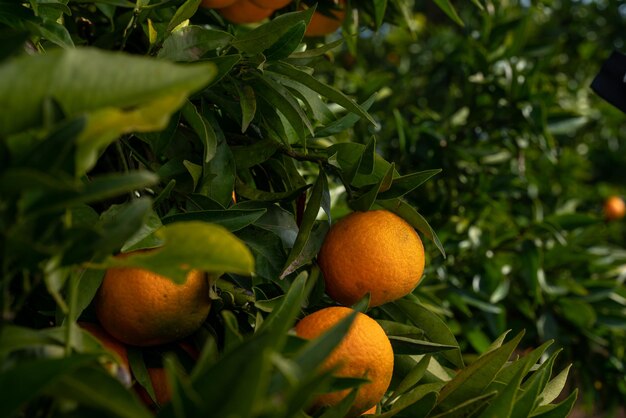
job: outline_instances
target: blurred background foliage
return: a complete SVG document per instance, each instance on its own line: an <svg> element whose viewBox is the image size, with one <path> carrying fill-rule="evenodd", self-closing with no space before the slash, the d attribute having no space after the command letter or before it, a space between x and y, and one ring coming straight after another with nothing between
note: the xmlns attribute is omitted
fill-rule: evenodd
<svg viewBox="0 0 626 418"><path fill-rule="evenodd" d="M603 219L602 202L610 195L623 195L626 191L626 116L594 94L588 86L613 49L624 50L626 6L622 1L556 1L487 1L483 13L468 5L457 9L465 25L457 25L431 4L417 1L407 28L385 26L376 33L362 30L357 52L346 49L333 58L341 64L327 73L336 85L364 100L376 91L380 96L370 110L381 126L377 131L363 124L356 127L354 136L364 142L376 135L379 150L403 170L443 169L441 174L407 197L438 232L447 254L446 259L433 252L425 278L416 293L453 321L456 336L467 349L482 353L493 338L507 329L526 329L525 344L532 345L553 337L564 350L563 361L575 363L574 382L581 386L584 405L611 411L626 395L625 363L626 333L626 229L623 221L608 222Z"/></svg>

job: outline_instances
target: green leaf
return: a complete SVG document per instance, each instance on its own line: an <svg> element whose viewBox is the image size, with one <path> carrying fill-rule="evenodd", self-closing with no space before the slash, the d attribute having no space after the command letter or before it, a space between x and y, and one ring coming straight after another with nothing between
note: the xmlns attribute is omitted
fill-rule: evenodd
<svg viewBox="0 0 626 418"><path fill-rule="evenodd" d="M217 144L217 136L210 123L201 115L193 104L189 100L182 106L182 115L199 137L204 147L203 160L205 164L211 161L216 154Z"/></svg>
<svg viewBox="0 0 626 418"><path fill-rule="evenodd" d="M245 227L254 223L266 213L266 209L248 210L229 209L227 210L214 210L196 211L165 216L162 220L165 225L178 222L195 221L201 221L220 225L232 232L237 231Z"/></svg>
<svg viewBox="0 0 626 418"><path fill-rule="evenodd" d="M98 110L115 109L122 115L121 109L130 109L127 114L140 115L142 106L149 110L153 102L167 98L172 102L167 113L161 114L161 119L166 123L170 114L180 106L187 95L205 85L212 79L216 72L214 66L206 63L187 66L141 57L87 48L78 48L66 50L54 50L45 54L20 56L0 66L0 107L10 110L0 113L0 135L7 135L42 125L42 108L44 101L51 98L57 102L66 116L71 117L85 113L92 113ZM134 131L143 126L132 126ZM125 69L120 77L119 68ZM144 74L153 74L149 78Z"/></svg>
<svg viewBox="0 0 626 418"><path fill-rule="evenodd" d="M467 401L483 393L484 390L494 378L509 358L524 334L520 332L517 336L507 343L500 347L484 354L467 367L463 369L449 382L443 388L440 393L439 404L442 408L449 408Z"/></svg>
<svg viewBox="0 0 626 418"><path fill-rule="evenodd" d="M0 329L0 358L1 358L14 351L32 347L39 347L47 345L59 345L58 341L46 334L34 329L19 326L11 324L4 324ZM0 374L0 380L2 380L1 373Z"/></svg>
<svg viewBox="0 0 626 418"><path fill-rule="evenodd" d="M186 0L176 11L174 15L168 24L166 32L171 33L175 28L186 20L192 17L196 12L202 0Z"/></svg>
<svg viewBox="0 0 626 418"><path fill-rule="evenodd" d="M432 418L460 418L472 416L485 407L488 401L496 395L496 392L482 394L471 399L469 399L452 407L437 415L432 415Z"/></svg>
<svg viewBox="0 0 626 418"><path fill-rule="evenodd" d="M320 81L309 74L285 62L270 66L270 70L273 71L297 81L317 92L322 96L331 100L343 107L347 110L369 121L375 126L377 125L374 119L360 106L352 99L347 96L342 92Z"/></svg>
<svg viewBox="0 0 626 418"><path fill-rule="evenodd" d="M481 414L478 418L510 418L519 387L527 371L522 369L521 368L513 378L491 401L489 405Z"/></svg>
<svg viewBox="0 0 626 418"><path fill-rule="evenodd" d="M243 85L235 84L239 98L241 109L242 116L241 127L241 132L244 133L248 128L254 117L256 113L256 99L254 91L251 86L247 85ZM241 147L246 149L250 147L248 147Z"/></svg>
<svg viewBox="0 0 626 418"><path fill-rule="evenodd" d="M116 257L109 257L101 267L133 267L144 268L169 278L178 283L184 283L189 270L196 269L212 273L223 273L227 272L248 275L254 273L254 259L247 247L238 239L223 227L198 221L190 221L166 225L155 233L165 242L162 247L146 252L137 252L122 258Z"/></svg>
<svg viewBox="0 0 626 418"><path fill-rule="evenodd" d="M419 340L407 337L393 336L389 336L389 339L392 345L393 349L395 355L418 355L458 349L458 345L448 345L429 342L430 341Z"/></svg>
<svg viewBox="0 0 626 418"><path fill-rule="evenodd" d="M377 201L377 204L395 213L404 219L410 224L417 229L434 243L444 257L446 256L444 248L435 232L425 219L411 206L407 203L399 199L395 199L391 200Z"/></svg>
<svg viewBox="0 0 626 418"><path fill-rule="evenodd" d="M41 193L40 196L27 201L24 205L23 209L28 215L33 216L52 211L65 209L79 204L95 202L146 187L155 183L158 179L153 173L140 171L126 174L116 174L94 177L91 181L76 188L74 191Z"/></svg>
<svg viewBox="0 0 626 418"><path fill-rule="evenodd" d="M572 410L576 401L578 394L578 389L575 389L563 402L559 403L556 407L552 407L552 405L548 405L538 408L531 416L534 418L565 418L569 417Z"/></svg>
<svg viewBox="0 0 626 418"><path fill-rule="evenodd" d="M158 51L157 57L173 61L183 61L187 62L200 60L207 52L226 47L235 37L227 32L212 29L208 29L198 26L190 25L175 30L164 40L162 48Z"/></svg>
<svg viewBox="0 0 626 418"><path fill-rule="evenodd" d="M95 296L104 276L104 271L100 270L85 269L80 275L78 284L76 306L75 316L73 318L69 318L70 321L74 321L79 318L82 313L89 305Z"/></svg>
<svg viewBox="0 0 626 418"><path fill-rule="evenodd" d="M457 350L451 351L446 351L442 353L445 357L457 367L462 368L464 364L456 339L445 323L436 315L421 305L409 300L401 299L391 303L401 310L410 320L413 324L424 331L429 340L435 343L457 347ZM400 317L395 320L401 321Z"/></svg>
<svg viewBox="0 0 626 418"><path fill-rule="evenodd" d="M540 405L546 405L550 403L556 399L561 393L567 382L568 375L571 368L571 363L555 377L547 383L541 394L541 398Z"/></svg>
<svg viewBox="0 0 626 418"><path fill-rule="evenodd" d="M262 52L271 47L279 41L296 26L302 22L307 26L315 9L311 8L303 11L293 12L283 14L239 37L233 41L232 45L239 50L248 54L257 54Z"/></svg>
<svg viewBox="0 0 626 418"><path fill-rule="evenodd" d="M440 9L451 19L456 23L462 27L465 26L463 22L457 13L454 7L449 0L434 0Z"/></svg>
<svg viewBox="0 0 626 418"><path fill-rule="evenodd" d="M280 60L288 57L300 44L304 35L307 25L304 21L296 22L296 25L292 27L278 40L270 47L263 52L268 61Z"/></svg>
<svg viewBox="0 0 626 418"><path fill-rule="evenodd" d="M281 279L293 272L301 266L310 261L308 257L302 258L307 253L303 250L310 239L311 232L321 206L324 195L328 193L328 185L325 173L320 171L317 178L306 206L295 243L289 254L286 264L280 277Z"/></svg>
<svg viewBox="0 0 626 418"><path fill-rule="evenodd" d="M67 375L89 362L94 361L96 357L91 355L74 355L70 357L55 359L39 359L22 361L0 372L0 385L3 389L0 393L0 416L9 418L15 416L21 406L40 395L43 391L56 385ZM138 417L146 416L139 413Z"/></svg>
<svg viewBox="0 0 626 418"><path fill-rule="evenodd" d="M418 362L415 366L411 368L409 372L402 380L395 389L390 399L393 399L397 396L402 395L414 388L424 376L431 358L431 355L424 355Z"/></svg>
<svg viewBox="0 0 626 418"><path fill-rule="evenodd" d="M279 341L287 337L287 331L291 328L296 317L300 311L306 296L305 287L308 277L307 272L302 272L295 278L278 307L274 308L264 321L258 332L262 332L266 330L269 333L273 334L275 340ZM275 347L280 348L279 343Z"/></svg>
<svg viewBox="0 0 626 418"><path fill-rule="evenodd" d="M349 204L352 209L358 211L369 211L375 202L380 191L388 190L392 183L393 175L395 171L395 165L391 164L385 176L381 178L379 182L369 187L367 191L354 200L349 201Z"/></svg>
<svg viewBox="0 0 626 418"><path fill-rule="evenodd" d="M436 169L434 170L428 170L414 173L404 176L394 178L392 183L389 189L378 194L377 200L384 200L398 198L403 196L411 192L427 181L435 175L441 172L441 169Z"/></svg>
<svg viewBox="0 0 626 418"><path fill-rule="evenodd" d="M246 146L233 146L232 149L236 167L239 169L246 169L262 163L266 161L274 155L279 148L279 145L273 140L269 139L265 139Z"/></svg>
<svg viewBox="0 0 626 418"><path fill-rule="evenodd" d="M316 131L314 137L318 138L322 138L334 135L345 131L355 125L361 118L360 116L354 113L348 113L339 119ZM376 94L373 94L364 102L360 105L366 112L374 102L376 98Z"/></svg>

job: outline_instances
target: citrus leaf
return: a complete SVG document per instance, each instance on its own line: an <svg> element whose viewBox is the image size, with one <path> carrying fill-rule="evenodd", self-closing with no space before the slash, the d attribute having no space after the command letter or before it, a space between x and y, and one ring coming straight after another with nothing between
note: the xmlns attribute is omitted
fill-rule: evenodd
<svg viewBox="0 0 626 418"><path fill-rule="evenodd" d="M456 339L442 319L421 305L409 300L401 299L392 303L392 305L398 307L410 320L414 325L423 330L430 341L445 345L457 347L457 350L443 352L442 354L457 367L462 368L464 364L460 352ZM396 318L400 322L402 319Z"/></svg>
<svg viewBox="0 0 626 418"><path fill-rule="evenodd" d="M475 397L480 395L495 377L500 370L509 358L523 336L523 331L510 341L499 348L482 355L475 361L467 367L463 369L449 382L442 388L438 402L441 407L446 409L470 400Z"/></svg>
<svg viewBox="0 0 626 418"><path fill-rule="evenodd" d="M306 207L294 246L291 250L285 266L280 277L282 279L294 271L301 266L310 261L307 257L302 257L307 254L304 250L310 238L316 218L325 196L329 193L327 180L324 172L320 171L312 190L308 201Z"/></svg>
<svg viewBox="0 0 626 418"><path fill-rule="evenodd" d="M479 418L509 418L511 414L520 385L526 373L525 369L520 369L507 385L502 388L484 411L480 414Z"/></svg>
<svg viewBox="0 0 626 418"><path fill-rule="evenodd" d="M322 138L337 134L346 130L350 128L356 124L361 118L358 114L352 113L348 113L339 119L316 131L314 137L318 138ZM364 102L359 106L366 111L369 109L374 102L376 98L376 94L373 94Z"/></svg>
<svg viewBox="0 0 626 418"><path fill-rule="evenodd" d="M191 25L174 30L165 40L162 47L157 54L158 57L172 61L197 61L206 53L221 48L225 47L235 38L227 32L211 29L207 29L199 26Z"/></svg>
<svg viewBox="0 0 626 418"><path fill-rule="evenodd" d="M42 125L42 107L45 100L51 98L57 102L67 118L105 108L130 109L145 106L160 98L185 96L207 84L216 73L213 64L182 65L141 57L87 48L77 48L65 50L54 50L45 54L21 56L0 65L0 108L5 109L0 115L0 135L7 135ZM125 69L123 73L118 72L121 67ZM151 77L144 76L151 73Z"/></svg>
<svg viewBox="0 0 626 418"><path fill-rule="evenodd" d="M408 416L422 416L426 417L436 404L438 396L438 392L443 384L441 383L429 383L427 384L419 385L398 398L394 403L391 410L380 415L381 418L390 418L406 410L409 412Z"/></svg>
<svg viewBox="0 0 626 418"><path fill-rule="evenodd" d="M217 136L210 123L201 115L193 104L188 100L181 109L182 115L196 133L204 146L203 161L205 164L212 160L216 153L217 143Z"/></svg>
<svg viewBox="0 0 626 418"><path fill-rule="evenodd" d="M377 200L395 199L396 198L401 197L411 192L427 181L432 177L442 171L440 169L436 169L434 170L428 170L414 173L404 176L394 178L392 183L389 189L378 194Z"/></svg>
<svg viewBox="0 0 626 418"><path fill-rule="evenodd" d="M248 275L254 273L254 259L248 248L242 242L223 227L198 221L180 222L166 225L155 233L164 240L164 245L148 252L136 252L122 258L118 257L110 257L99 267L133 267L144 268L169 278L177 283L184 283L190 270L195 269L215 273L223 273L227 272Z"/></svg>
<svg viewBox="0 0 626 418"><path fill-rule="evenodd" d="M569 417L572 410L576 401L578 393L578 389L575 389L567 398L556 406L550 405L543 406L534 411L531 416L534 418L564 418Z"/></svg>
<svg viewBox="0 0 626 418"><path fill-rule="evenodd" d="M454 345L450 345L440 344L422 340L419 340L407 337L397 336L389 336L389 339L392 345L393 349L395 355L418 355L439 352L450 350L458 349L458 346Z"/></svg>
<svg viewBox="0 0 626 418"><path fill-rule="evenodd" d="M202 0L186 0L176 11L174 15L168 24L166 31L168 33L172 32L175 28L186 20L192 17L196 12Z"/></svg>
<svg viewBox="0 0 626 418"><path fill-rule="evenodd" d="M308 25L314 10L313 8L302 11L296 12L285 13L241 36L232 42L233 46L243 52L250 54L257 54L262 52L273 46L277 42L295 26L302 22L306 25Z"/></svg>
<svg viewBox="0 0 626 418"><path fill-rule="evenodd" d="M164 217L162 221L164 225L178 222L193 221L201 221L220 225L232 232L240 230L247 226L252 224L262 217L266 213L266 209L248 210L229 209L227 210L214 210L196 211L171 215Z"/></svg>
<svg viewBox="0 0 626 418"><path fill-rule="evenodd" d="M570 368L571 370L571 364L564 369L554 378L550 380L543 390L541 394L541 398L540 405L546 405L550 403L555 400L559 396L566 384Z"/></svg>
<svg viewBox="0 0 626 418"><path fill-rule="evenodd" d="M54 386L67 374L71 373L78 368L96 359L94 355L74 355L70 357L55 359L46 359L24 360L0 372L0 385L3 389L0 393L0 416L10 418L16 415L20 407L38 396L46 389ZM138 417L147 416L140 413Z"/></svg>
<svg viewBox="0 0 626 418"><path fill-rule="evenodd" d="M434 0L440 9L451 19L460 26L463 27L465 26L464 23L449 0Z"/></svg>
<svg viewBox="0 0 626 418"><path fill-rule="evenodd" d="M304 71L282 61L280 64L272 65L270 71L276 72L299 82L317 92L322 96L327 98L343 107L347 110L367 120L375 126L377 125L374 119L360 106L352 99L347 96L342 92L320 81Z"/></svg>
<svg viewBox="0 0 626 418"><path fill-rule="evenodd" d="M273 61L282 59L287 57L300 45L306 29L307 24L303 21L299 21L293 26L279 39L270 47L263 52L268 61Z"/></svg>

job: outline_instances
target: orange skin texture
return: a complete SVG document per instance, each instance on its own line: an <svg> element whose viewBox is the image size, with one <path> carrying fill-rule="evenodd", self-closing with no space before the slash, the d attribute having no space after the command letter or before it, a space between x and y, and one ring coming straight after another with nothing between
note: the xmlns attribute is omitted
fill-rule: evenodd
<svg viewBox="0 0 626 418"><path fill-rule="evenodd" d="M362 385L359 389L348 416L358 416L379 402L388 388L392 377L394 360L391 344L384 331L376 321L364 314L358 313L348 332L340 343L320 367L324 370L338 367L334 375L342 377L368 378L371 382ZM314 339L327 331L341 320L354 311L350 308L340 307L328 307L306 316L297 323L295 329L297 335L306 339ZM319 395L314 402L314 407L330 406L338 404L351 391L348 389Z"/></svg>
<svg viewBox="0 0 626 418"><path fill-rule="evenodd" d="M250 0L238 0L233 4L219 10L220 13L224 18L232 23L240 24L253 23L259 22L269 17L274 11L273 9L262 8L258 6Z"/></svg>
<svg viewBox="0 0 626 418"><path fill-rule="evenodd" d="M618 196L610 196L605 202L603 208L604 215L606 219L610 221L622 219L626 214L626 205L623 199Z"/></svg>
<svg viewBox="0 0 626 418"><path fill-rule="evenodd" d="M205 8L214 9L218 9L222 8L227 7L235 3L238 0L203 0L200 6Z"/></svg>
<svg viewBox="0 0 626 418"><path fill-rule="evenodd" d="M353 305L369 292L371 296L370 306L374 307L400 298L411 292L421 280L425 263L424 247L416 231L404 219L386 210L363 212L353 212L332 226L324 241L318 256L318 262L323 273L328 295L334 300L346 306Z"/></svg>
<svg viewBox="0 0 626 418"><path fill-rule="evenodd" d="M251 0L252 2L258 6L263 8L275 10L280 9L286 6L292 2L292 0Z"/></svg>
<svg viewBox="0 0 626 418"><path fill-rule="evenodd" d="M176 284L168 279L147 270L136 268L112 268L107 271L95 300L96 313L101 324L112 336L129 345L142 346L158 345L181 339L195 332L202 324L208 315L210 309L209 284L205 274L199 271L192 271L188 274L186 282L181 285Z"/></svg>
<svg viewBox="0 0 626 418"><path fill-rule="evenodd" d="M344 0L339 1L334 3L339 6L340 6L342 10L332 10L331 13L334 17L328 16L317 11L313 13L310 21L305 31L305 36L312 37L324 36L334 32L340 27L345 18L345 11L343 8Z"/></svg>

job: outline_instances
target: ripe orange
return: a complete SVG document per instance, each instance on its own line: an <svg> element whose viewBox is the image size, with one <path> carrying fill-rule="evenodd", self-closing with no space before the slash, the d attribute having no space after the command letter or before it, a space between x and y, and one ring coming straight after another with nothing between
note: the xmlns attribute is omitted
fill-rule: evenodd
<svg viewBox="0 0 626 418"><path fill-rule="evenodd" d="M98 318L103 327L112 335L119 340L130 345L147 346L162 344L183 338L195 332L202 324L208 315L210 309L209 284L205 274L199 271L191 271L188 275L185 283L181 285L175 283L164 277L143 269L135 268L112 268L107 271L96 297L95 305Z"/></svg>
<svg viewBox="0 0 626 418"><path fill-rule="evenodd" d="M291 0L251 0L253 3L262 8L276 10L284 7L293 1Z"/></svg>
<svg viewBox="0 0 626 418"><path fill-rule="evenodd" d="M334 32L340 27L344 19L345 19L344 0L334 0L334 2L341 10L332 9L331 13L333 17L328 16L317 11L314 12L308 25L305 32L305 36L311 37L324 36Z"/></svg>
<svg viewBox="0 0 626 418"><path fill-rule="evenodd" d="M401 298L413 290L422 277L425 261L425 257L423 245L417 233L405 220L391 212L384 210L363 212L354 212L342 219L331 227L318 254L318 262L323 273L328 295L336 301L347 306L354 304L369 292L371 296L370 306L377 306Z"/></svg>
<svg viewBox="0 0 626 418"><path fill-rule="evenodd" d="M274 11L274 9L270 9L257 6L256 4L249 0L237 0L235 3L225 8L219 9L220 14L226 19L232 23L241 24L259 22L269 17Z"/></svg>
<svg viewBox="0 0 626 418"><path fill-rule="evenodd" d="M238 0L203 0L200 6L205 8L218 9L223 8L229 6L237 1Z"/></svg>
<svg viewBox="0 0 626 418"><path fill-rule="evenodd" d="M619 219L623 218L626 214L626 205L624 201L621 197L613 195L606 199L604 203L603 210L605 218L610 221Z"/></svg>
<svg viewBox="0 0 626 418"><path fill-rule="evenodd" d="M336 376L347 377L368 378L370 382L362 385L359 389L355 400L350 410L349 416L357 416L370 408L381 400L389 385L392 377L394 360L392 347L389 340L384 331L376 321L364 314L358 313L348 332L342 341L324 362L321 369L326 370L337 367ZM297 323L295 329L297 335L306 339L312 339L318 337L352 312L352 309L343 307L328 307L306 316ZM348 389L319 395L314 402L315 407L329 406L336 405L351 391Z"/></svg>

